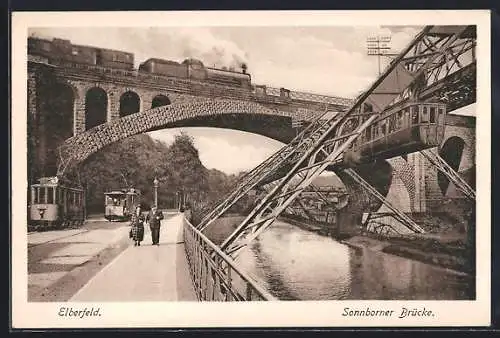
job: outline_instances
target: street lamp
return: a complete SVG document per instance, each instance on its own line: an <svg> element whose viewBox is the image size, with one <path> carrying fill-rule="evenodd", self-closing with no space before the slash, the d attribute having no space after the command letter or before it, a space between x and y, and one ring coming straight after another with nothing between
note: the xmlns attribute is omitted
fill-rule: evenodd
<svg viewBox="0 0 500 338"><path fill-rule="evenodd" d="M153 182L154 186L154 203L157 208L158 206L157 193L158 187L158 183L159 183L156 177L155 177Z"/></svg>

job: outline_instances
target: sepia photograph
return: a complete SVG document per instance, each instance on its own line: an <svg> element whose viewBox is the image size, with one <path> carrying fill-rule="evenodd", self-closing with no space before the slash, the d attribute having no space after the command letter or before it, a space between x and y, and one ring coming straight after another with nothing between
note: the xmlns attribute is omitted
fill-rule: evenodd
<svg viewBox="0 0 500 338"><path fill-rule="evenodd" d="M12 134L13 210L12 233L13 325L21 327L113 327L283 326L370 326L489 325L490 316L490 153L489 12L483 11L390 11L382 16L377 11L253 12L189 12L13 13L12 60Z"/></svg>

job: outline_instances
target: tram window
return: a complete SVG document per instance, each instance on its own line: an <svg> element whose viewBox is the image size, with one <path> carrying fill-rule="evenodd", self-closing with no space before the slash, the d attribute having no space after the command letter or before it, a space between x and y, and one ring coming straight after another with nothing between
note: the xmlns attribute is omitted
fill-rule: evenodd
<svg viewBox="0 0 500 338"><path fill-rule="evenodd" d="M444 120L443 122L444 118L444 109L441 108L437 111L439 111L438 118L438 122L439 124L443 124Z"/></svg>
<svg viewBox="0 0 500 338"><path fill-rule="evenodd" d="M39 189L38 187L34 187L36 188L32 188L34 189L33 204L38 204L39 202Z"/></svg>
<svg viewBox="0 0 500 338"><path fill-rule="evenodd" d="M54 191L52 187L48 187L47 190L47 203L49 204L53 204L54 202Z"/></svg>
<svg viewBox="0 0 500 338"><path fill-rule="evenodd" d="M365 138L368 142L371 138L371 130L372 126L371 125L367 127L366 130L365 134Z"/></svg>
<svg viewBox="0 0 500 338"><path fill-rule="evenodd" d="M430 123L434 123L436 122L436 118L435 113L436 115L436 111L435 107L430 107Z"/></svg>
<svg viewBox="0 0 500 338"><path fill-rule="evenodd" d="M418 118L419 108L420 107L417 106L413 107L412 112L412 124L418 124Z"/></svg>
<svg viewBox="0 0 500 338"><path fill-rule="evenodd" d="M428 113L427 111L427 107L424 106L423 109L421 120L421 122L427 122L429 121L429 117L427 113Z"/></svg>
<svg viewBox="0 0 500 338"><path fill-rule="evenodd" d="M45 187L43 188L39 188L39 197L38 195L39 203L41 204L45 204L46 202L46 189Z"/></svg>
<svg viewBox="0 0 500 338"><path fill-rule="evenodd" d="M397 123L396 128L399 129L402 127L403 123L403 111L399 111L397 115Z"/></svg>

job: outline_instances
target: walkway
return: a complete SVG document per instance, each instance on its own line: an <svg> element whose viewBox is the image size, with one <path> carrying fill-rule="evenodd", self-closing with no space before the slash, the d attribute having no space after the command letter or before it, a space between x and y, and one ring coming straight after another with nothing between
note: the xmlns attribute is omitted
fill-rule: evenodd
<svg viewBox="0 0 500 338"><path fill-rule="evenodd" d="M81 228L48 231L44 232L33 232L28 234L28 300L48 302L53 301L66 301L93 276L128 246L128 228L127 223L104 222L85 223Z"/></svg>
<svg viewBox="0 0 500 338"><path fill-rule="evenodd" d="M70 301L103 301L197 301L189 274L182 236L183 222L183 214L178 214L162 221L160 240L160 246L152 246L149 228L145 232L145 238L140 247L134 247L131 240L130 246L104 268L70 299Z"/></svg>

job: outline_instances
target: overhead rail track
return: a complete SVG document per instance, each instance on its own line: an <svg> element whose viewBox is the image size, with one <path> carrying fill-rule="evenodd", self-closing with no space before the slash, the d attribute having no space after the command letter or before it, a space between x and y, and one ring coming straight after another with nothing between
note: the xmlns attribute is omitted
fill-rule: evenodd
<svg viewBox="0 0 500 338"><path fill-rule="evenodd" d="M233 258L263 231L269 227L276 219L326 168L331 169L340 168L343 154L356 139L378 118L389 108L410 96L416 100L422 86L441 79L435 69L447 68L446 77L454 73L451 69L466 65L458 60L458 54L467 49L461 39L470 40L471 26L426 26L412 41L390 64L368 90L362 94L346 112L337 114L325 121L318 119L312 123L307 131L300 134L290 146L286 146L260 166L242 185L246 188L239 188L227 199L204 218L200 228L202 229L222 215L224 211L250 189L271 172L282 165L284 158L279 155L285 155L288 163L292 162L293 166L257 204L249 214L221 245L221 249ZM415 232L423 232L422 228L391 206L396 212L397 217ZM355 120L350 130L346 131L344 126ZM378 192L370 186L368 190L377 197ZM365 110L366 105L373 108L369 111ZM361 184L366 181L360 179Z"/></svg>

